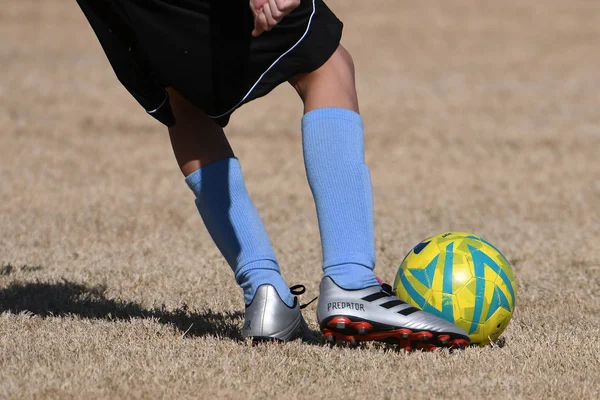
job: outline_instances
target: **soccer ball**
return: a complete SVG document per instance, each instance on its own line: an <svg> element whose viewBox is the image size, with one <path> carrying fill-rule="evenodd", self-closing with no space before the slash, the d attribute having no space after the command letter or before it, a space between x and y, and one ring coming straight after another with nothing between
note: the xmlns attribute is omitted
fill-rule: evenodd
<svg viewBox="0 0 600 400"><path fill-rule="evenodd" d="M425 311L443 318L457 325L468 333L473 344L485 345L497 339L506 328L514 311L517 294L514 276L511 266L502 253L494 246L480 237L465 232L452 232L442 234L425 239L410 251L400 265L394 283L394 290L397 297Z"/></svg>

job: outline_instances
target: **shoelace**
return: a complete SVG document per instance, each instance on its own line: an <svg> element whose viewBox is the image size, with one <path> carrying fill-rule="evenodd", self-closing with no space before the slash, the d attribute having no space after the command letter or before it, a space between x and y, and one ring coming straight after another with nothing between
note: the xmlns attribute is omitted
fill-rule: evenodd
<svg viewBox="0 0 600 400"><path fill-rule="evenodd" d="M394 296L394 292L391 286L392 285L390 285L386 283L383 283L381 284L382 288L382 292L388 295L389 296Z"/></svg>
<svg viewBox="0 0 600 400"><path fill-rule="evenodd" d="M297 296L304 294L306 291L306 289L304 285L299 284L291 287L290 286L290 291L292 295ZM318 296L317 296L307 303L306 304L302 304L300 305L300 309L304 309L316 300L318 299Z"/></svg>
<svg viewBox="0 0 600 400"><path fill-rule="evenodd" d="M305 293L306 289L304 285L298 284L290 287L290 292L295 296L299 296ZM382 289L381 291L388 296L395 296L392 286L386 283L381 284ZM307 303L299 305L301 310L307 307L312 303L318 299L318 295Z"/></svg>

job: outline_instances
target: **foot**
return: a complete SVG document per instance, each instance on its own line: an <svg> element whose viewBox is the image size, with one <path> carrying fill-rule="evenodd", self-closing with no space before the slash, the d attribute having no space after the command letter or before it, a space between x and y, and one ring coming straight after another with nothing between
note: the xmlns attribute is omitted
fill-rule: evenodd
<svg viewBox="0 0 600 400"><path fill-rule="evenodd" d="M469 337L467 333L450 322L420 310L404 302L392 294L388 285L382 286L377 285L358 290L346 290L340 287L330 277L324 277L320 285L320 294L317 310L317 318L324 336L329 342L342 341L349 342L353 344L364 341L378 341L397 344L407 350L419 349L424 350L433 350L439 347L462 348L469 345Z"/></svg>
<svg viewBox="0 0 600 400"><path fill-rule="evenodd" d="M257 290L252 302L246 306L245 321L242 332L243 337L252 337L254 342L265 341L289 341L298 338L308 339L311 335L310 331L301 313L301 309L297 297L294 297L294 303L292 307L289 306L282 300L274 286L268 284L260 286ZM296 286L290 291L294 294L301 294L301 292L294 292L293 289L301 286Z"/></svg>

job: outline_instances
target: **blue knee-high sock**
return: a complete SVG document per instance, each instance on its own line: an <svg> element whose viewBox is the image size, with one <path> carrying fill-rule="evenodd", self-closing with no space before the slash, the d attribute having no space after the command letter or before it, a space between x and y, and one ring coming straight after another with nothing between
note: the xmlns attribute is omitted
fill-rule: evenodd
<svg viewBox="0 0 600 400"><path fill-rule="evenodd" d="M258 213L250 198L245 185L240 165L236 158L229 158L215 162L203 167L186 177L186 181L196 196L196 205L208 231L234 273L236 281L243 288L246 304L250 304L259 286L265 284L273 285L285 303L292 307L294 300L287 285L280 274L279 266L266 231Z"/></svg>
<svg viewBox="0 0 600 400"><path fill-rule="evenodd" d="M324 108L308 112L302 119L302 136L304 159L308 181L315 201L322 243L324 275L331 277L337 284L346 289L360 289L379 284L373 272L375 263L373 207L371 182L369 169L364 163L364 137L362 120L359 114L349 110L334 108Z"/></svg>

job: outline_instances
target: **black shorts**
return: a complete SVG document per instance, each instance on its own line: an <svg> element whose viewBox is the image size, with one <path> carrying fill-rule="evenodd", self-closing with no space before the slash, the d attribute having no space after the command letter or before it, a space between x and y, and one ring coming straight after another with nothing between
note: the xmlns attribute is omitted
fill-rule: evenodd
<svg viewBox="0 0 600 400"><path fill-rule="evenodd" d="M232 112L245 103L265 95L277 86L299 73L314 71L326 62L338 47L342 32L342 23L329 9L322 0L302 0L300 6L280 22L274 29L255 38L251 36L253 19L248 0L77 0L95 32L118 78L142 106L153 116L168 126L175 124L165 88L172 87L218 122L222 126L226 125Z"/></svg>

